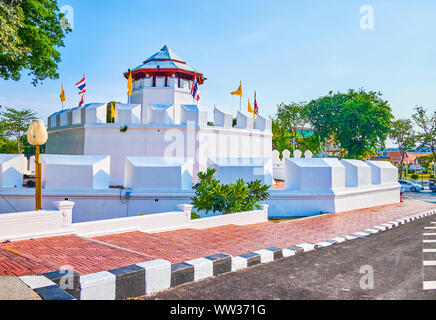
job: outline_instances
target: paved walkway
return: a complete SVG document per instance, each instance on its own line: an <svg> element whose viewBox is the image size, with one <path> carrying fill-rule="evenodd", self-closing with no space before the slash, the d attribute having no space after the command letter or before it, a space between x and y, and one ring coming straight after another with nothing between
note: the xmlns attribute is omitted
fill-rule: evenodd
<svg viewBox="0 0 436 320"><path fill-rule="evenodd" d="M399 204L325 215L277 223L269 222L246 226L231 225L200 230L189 229L151 234L135 232L96 237L92 239L81 238L73 235L29 240L5 243L0 243L0 275L29 275L58 270L61 266L70 266L78 273L85 274L107 270L160 258L168 260L173 264L217 253L224 253L232 255L239 255L252 251L272 247L286 248L304 242L316 242L360 231L392 220L411 215L436 207L434 204L409 199Z"/></svg>
<svg viewBox="0 0 436 320"><path fill-rule="evenodd" d="M41 300L41 298L31 289L18 278L13 276L0 276L0 300Z"/></svg>

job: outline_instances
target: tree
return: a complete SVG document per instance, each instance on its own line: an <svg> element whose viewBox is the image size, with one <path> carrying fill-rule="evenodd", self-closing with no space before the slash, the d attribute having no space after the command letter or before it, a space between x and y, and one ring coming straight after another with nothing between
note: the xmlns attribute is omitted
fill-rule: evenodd
<svg viewBox="0 0 436 320"><path fill-rule="evenodd" d="M296 103L293 102L289 104L279 104L275 119L279 129L280 128L291 133L291 139L293 140L292 147L292 151L295 150L297 134L297 130L306 126L308 122L306 116L305 109L306 103L302 102Z"/></svg>
<svg viewBox="0 0 436 320"><path fill-rule="evenodd" d="M413 129L412 122L410 119L398 119L393 122L389 135L390 139L391 139L398 145L398 149L400 153L401 157L400 164L400 180L403 176L403 170L404 158L407 150L414 147L416 143L416 138L415 133Z"/></svg>
<svg viewBox="0 0 436 320"><path fill-rule="evenodd" d="M277 150L281 153L285 149L290 150L292 155L296 148L304 153L307 149L311 151L315 154L319 153L321 146L321 140L310 130L305 129L311 125L307 116L306 103L302 102L296 103L293 102L289 104L282 103L278 107L277 113L273 119L272 129L273 133L273 144L276 150Z"/></svg>
<svg viewBox="0 0 436 320"><path fill-rule="evenodd" d="M428 154L428 155L418 157L416 160L418 163L424 170L428 172L431 167L431 163L435 163L434 157L432 154Z"/></svg>
<svg viewBox="0 0 436 320"><path fill-rule="evenodd" d="M418 133L417 136L418 141L424 146L429 146L433 155L433 161L436 162L436 111L433 112L433 114L427 115L427 110L419 106L415 108L415 112L412 117L417 126L420 128L421 132Z"/></svg>
<svg viewBox="0 0 436 320"><path fill-rule="evenodd" d="M280 155L284 150L290 150L292 146L291 145L292 134L285 128L281 126L281 124L275 120L272 120L272 131L273 135L272 140L273 148L274 148L279 151Z"/></svg>
<svg viewBox="0 0 436 320"><path fill-rule="evenodd" d="M3 154L16 154L17 152L17 147L15 141L9 139L5 137L0 137L0 153Z"/></svg>
<svg viewBox="0 0 436 320"><path fill-rule="evenodd" d="M35 155L36 150L36 146L30 144L27 139L27 135L24 135L20 137L20 141L22 150L22 152L28 159L32 156ZM46 145L45 144L39 146L40 150L40 153L44 153ZM14 145L14 146L16 150L15 142Z"/></svg>
<svg viewBox="0 0 436 320"><path fill-rule="evenodd" d="M61 60L58 48L65 46L63 40L67 32L72 31L68 28L62 28L62 20L64 16L59 10L56 0L1 0L0 5L0 76L5 79L19 80L24 69L29 71L29 75L33 75L32 84L36 86L40 82L46 79L57 79L59 76L57 72L58 64Z"/></svg>
<svg viewBox="0 0 436 320"><path fill-rule="evenodd" d="M344 149L345 153L349 158L362 159L373 150L382 145L386 139L389 132L392 119L391 109L387 101L381 99L382 93L372 91L366 92L362 89L356 91L351 89L346 93L336 93L330 92L329 95L311 101L307 107L307 115L310 122L314 128L315 132L322 141L334 141L338 144L338 148Z"/></svg>
<svg viewBox="0 0 436 320"><path fill-rule="evenodd" d="M24 134L27 130L32 120L37 119L37 114L29 109L25 109L20 111L12 108L6 108L6 111L1 112L2 119L1 120L1 125L4 129L4 134L9 137L14 137L16 140L18 151L18 153L21 153L20 139Z"/></svg>

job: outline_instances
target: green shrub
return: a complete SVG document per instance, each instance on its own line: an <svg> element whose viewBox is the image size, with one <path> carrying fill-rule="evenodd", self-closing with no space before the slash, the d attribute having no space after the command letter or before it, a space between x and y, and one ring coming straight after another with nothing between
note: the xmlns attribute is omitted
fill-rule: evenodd
<svg viewBox="0 0 436 320"><path fill-rule="evenodd" d="M195 195L192 199L193 206L198 210L205 211L206 213L213 212L213 213L220 212L226 214L238 212L249 211L260 208L259 202L264 201L270 196L268 190L270 186L262 184L260 180L253 181L246 184L242 179L238 179L235 184L230 184L226 185L222 184L214 178L216 170L209 167L206 172L199 172L198 175L200 182L197 186Z"/></svg>
<svg viewBox="0 0 436 320"><path fill-rule="evenodd" d="M419 178L420 177L416 174L412 174L411 177L411 179L415 180Z"/></svg>
<svg viewBox="0 0 436 320"><path fill-rule="evenodd" d="M430 174L429 178L432 179L436 178L435 177L435 175L434 174Z"/></svg>
<svg viewBox="0 0 436 320"><path fill-rule="evenodd" d="M191 220L199 219L202 217L195 212L195 211L191 211Z"/></svg>

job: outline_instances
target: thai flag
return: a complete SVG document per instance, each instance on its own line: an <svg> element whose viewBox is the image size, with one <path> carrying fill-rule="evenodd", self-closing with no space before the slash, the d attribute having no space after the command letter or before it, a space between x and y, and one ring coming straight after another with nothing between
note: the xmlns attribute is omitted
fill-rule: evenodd
<svg viewBox="0 0 436 320"><path fill-rule="evenodd" d="M194 73L194 81L191 90L191 94L196 101L199 101L200 99L199 93L199 89L196 76Z"/></svg>
<svg viewBox="0 0 436 320"><path fill-rule="evenodd" d="M258 114L259 112L259 110L256 98L256 92L255 90L254 105L254 110L255 114Z"/></svg>
<svg viewBox="0 0 436 320"><path fill-rule="evenodd" d="M84 97L82 94L81 100L78 107L82 107L84 104Z"/></svg>
<svg viewBox="0 0 436 320"><path fill-rule="evenodd" d="M86 90L85 75L77 84L76 82L76 87L80 90L79 94L83 94L87 91Z"/></svg>

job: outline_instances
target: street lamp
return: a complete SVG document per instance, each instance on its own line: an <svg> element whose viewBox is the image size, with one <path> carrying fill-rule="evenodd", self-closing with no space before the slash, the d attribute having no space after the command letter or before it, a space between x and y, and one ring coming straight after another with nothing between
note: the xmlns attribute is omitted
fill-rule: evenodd
<svg viewBox="0 0 436 320"><path fill-rule="evenodd" d="M39 146L45 144L48 138L48 134L44 124L42 120L33 120L31 123L27 132L27 136L28 142L36 147L35 156L35 178L36 182L35 195L35 210L37 211L42 208L42 191L41 170L41 166L39 154L40 152Z"/></svg>

